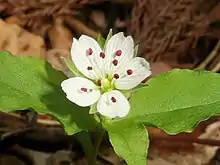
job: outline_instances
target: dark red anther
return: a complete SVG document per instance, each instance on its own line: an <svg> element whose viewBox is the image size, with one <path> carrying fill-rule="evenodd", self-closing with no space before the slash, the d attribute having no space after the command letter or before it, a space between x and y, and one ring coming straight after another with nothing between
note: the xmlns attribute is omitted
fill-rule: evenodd
<svg viewBox="0 0 220 165"><path fill-rule="evenodd" d="M87 51L88 55L92 55L93 51L90 47Z"/></svg>
<svg viewBox="0 0 220 165"><path fill-rule="evenodd" d="M114 64L115 67L118 63L118 60L115 59L115 61L114 59L112 63Z"/></svg>
<svg viewBox="0 0 220 165"><path fill-rule="evenodd" d="M101 80L98 80L97 82L98 86L101 86Z"/></svg>
<svg viewBox="0 0 220 165"><path fill-rule="evenodd" d="M117 73L112 76L116 79L120 78L119 77L119 75Z"/></svg>
<svg viewBox="0 0 220 165"><path fill-rule="evenodd" d="M81 91L86 92L87 92L87 88L82 87L81 90Z"/></svg>
<svg viewBox="0 0 220 165"><path fill-rule="evenodd" d="M100 57L104 59L105 57L105 55L102 51L100 54Z"/></svg>
<svg viewBox="0 0 220 165"><path fill-rule="evenodd" d="M116 56L121 56L122 52L122 50L117 50L115 53Z"/></svg>
<svg viewBox="0 0 220 165"><path fill-rule="evenodd" d="M128 76L129 74L130 76L133 72L133 70L129 69L127 71Z"/></svg>
<svg viewBox="0 0 220 165"><path fill-rule="evenodd" d="M88 65L87 70L92 70L92 68L93 67L89 66Z"/></svg>
<svg viewBox="0 0 220 165"><path fill-rule="evenodd" d="M114 104L116 102L116 98L115 97L111 97L111 100Z"/></svg>

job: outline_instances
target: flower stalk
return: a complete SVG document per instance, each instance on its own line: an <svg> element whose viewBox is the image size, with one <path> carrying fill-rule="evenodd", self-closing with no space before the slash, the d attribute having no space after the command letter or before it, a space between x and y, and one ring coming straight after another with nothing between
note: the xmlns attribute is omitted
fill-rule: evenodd
<svg viewBox="0 0 220 165"><path fill-rule="evenodd" d="M99 149L104 135L105 134L105 130L103 129L102 128L99 134L97 139L96 140L95 145L95 149L93 157L91 164L92 165L96 165L97 157L99 153Z"/></svg>

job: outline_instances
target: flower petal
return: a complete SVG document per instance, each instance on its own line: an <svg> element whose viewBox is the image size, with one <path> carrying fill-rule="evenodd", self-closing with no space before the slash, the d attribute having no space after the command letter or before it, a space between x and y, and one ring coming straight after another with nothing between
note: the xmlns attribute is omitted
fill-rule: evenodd
<svg viewBox="0 0 220 165"><path fill-rule="evenodd" d="M105 52L107 57L106 60L106 67L109 72L107 73L111 73L118 68L118 66L122 65L122 64L127 62L125 61L132 59L134 55L134 43L132 37L130 36L125 37L123 33L121 32L116 34L111 37L106 45L106 49ZM114 65L113 61L116 60L117 60L117 64L115 63Z"/></svg>
<svg viewBox="0 0 220 165"><path fill-rule="evenodd" d="M97 107L97 111L102 115L111 118L120 117L124 117L128 114L130 109L130 105L128 101L122 93L116 90L112 90L114 91L107 92L102 95L98 102Z"/></svg>
<svg viewBox="0 0 220 165"><path fill-rule="evenodd" d="M67 99L71 101L80 106L84 107L89 106L95 103L100 97L100 91L95 84L91 81L85 78L79 77L73 77L75 78L70 78L66 80L64 80L61 84L61 86L63 90L66 94Z"/></svg>
<svg viewBox="0 0 220 165"><path fill-rule="evenodd" d="M124 65L120 66L121 67L117 69L114 74L118 74L119 76L119 78L115 80L115 87L118 89L124 90L128 90L133 88L140 84L145 78L151 75L149 64L144 58L138 57L136 57L134 58Z"/></svg>
<svg viewBox="0 0 220 165"><path fill-rule="evenodd" d="M103 70L104 62L102 57L100 57L100 54L102 51L98 43L92 38L88 36L83 35L78 39L80 40L75 40L77 39L73 38L73 42L71 50L71 55L73 62L78 70L84 75L89 78L95 80L97 80L104 76Z"/></svg>

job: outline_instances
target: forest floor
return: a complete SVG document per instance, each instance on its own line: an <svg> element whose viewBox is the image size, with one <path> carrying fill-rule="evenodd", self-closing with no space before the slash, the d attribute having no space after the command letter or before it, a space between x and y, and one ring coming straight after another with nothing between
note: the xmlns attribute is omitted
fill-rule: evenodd
<svg viewBox="0 0 220 165"><path fill-rule="evenodd" d="M38 0L0 0L0 50L5 50L10 51L13 55L32 56L41 58L47 61L56 69L60 70L68 76L71 73L60 59L61 55L70 59L70 50L73 37L78 37L84 33L96 39L100 33L105 37L108 33L109 29L113 29L114 33L122 31L127 35L131 35L139 46L139 55L144 57L150 62L153 73L153 76L166 72L174 68L204 69L216 72L220 72L220 5L218 0L162 0L158 1L152 0ZM4 142L4 149L0 148L0 164L5 165L9 165L13 164L20 165L34 161L36 165L60 165L64 162L76 165L81 165L88 164L79 145L74 139L68 139L58 122L48 116L38 116L35 132L30 135L23 134L23 131L14 134ZM170 136L158 129L154 128L147 128L149 132L151 143L149 151L148 160L148 165L215 165L220 164L220 117L215 117L201 123L193 133ZM6 114L0 113L0 130L1 134L22 128L27 122L26 118L27 113L19 113L13 114ZM102 144L101 150L98 158L100 164L113 165L125 164L122 160L116 156L107 139ZM71 150L69 147L69 140L71 141ZM21 161L13 156L17 156Z"/></svg>

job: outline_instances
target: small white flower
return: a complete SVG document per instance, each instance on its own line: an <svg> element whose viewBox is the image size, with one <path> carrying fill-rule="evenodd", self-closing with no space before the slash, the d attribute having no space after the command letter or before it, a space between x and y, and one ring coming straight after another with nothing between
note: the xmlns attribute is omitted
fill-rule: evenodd
<svg viewBox="0 0 220 165"><path fill-rule="evenodd" d="M76 77L70 78L62 82L61 86L63 90L66 94L68 99L78 105L84 107L92 105L97 103L97 110L101 115L106 116L111 118L118 117L123 117L128 114L130 109L130 105L127 99L119 90L129 90L137 86L147 77L151 74L148 62L144 58L138 57L134 57L134 44L133 40L131 36L125 37L123 33L121 32L112 36L107 42L106 46L103 51L97 42L97 41L92 38L88 36L82 35L78 40L74 38L71 50L71 54L72 60L76 67L86 78L80 77Z"/></svg>

